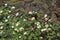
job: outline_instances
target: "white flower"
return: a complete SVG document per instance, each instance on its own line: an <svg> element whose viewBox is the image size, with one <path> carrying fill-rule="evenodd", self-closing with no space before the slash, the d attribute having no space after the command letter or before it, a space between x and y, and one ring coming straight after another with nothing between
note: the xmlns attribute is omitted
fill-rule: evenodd
<svg viewBox="0 0 60 40"><path fill-rule="evenodd" d="M40 25L40 22L35 22L36 25Z"/></svg>
<svg viewBox="0 0 60 40"><path fill-rule="evenodd" d="M24 32L24 35L28 34L26 33L28 32Z"/></svg>
<svg viewBox="0 0 60 40"><path fill-rule="evenodd" d="M20 32L21 31L25 29L22 27L19 28Z"/></svg>
<svg viewBox="0 0 60 40"><path fill-rule="evenodd" d="M17 26L21 23L17 22L16 25Z"/></svg>
<svg viewBox="0 0 60 40"><path fill-rule="evenodd" d="M19 32L19 31L16 27L14 30L18 32Z"/></svg>
<svg viewBox="0 0 60 40"><path fill-rule="evenodd" d="M36 11L35 13L37 13Z"/></svg>
<svg viewBox="0 0 60 40"><path fill-rule="evenodd" d="M40 37L40 39L43 39L43 37Z"/></svg>
<svg viewBox="0 0 60 40"><path fill-rule="evenodd" d="M10 9L8 12L11 13Z"/></svg>
<svg viewBox="0 0 60 40"><path fill-rule="evenodd" d="M15 34L15 31L13 31L12 34Z"/></svg>
<svg viewBox="0 0 60 40"><path fill-rule="evenodd" d="M48 18L45 18L45 21L48 21Z"/></svg>
<svg viewBox="0 0 60 40"><path fill-rule="evenodd" d="M11 27L14 28L14 26Z"/></svg>
<svg viewBox="0 0 60 40"><path fill-rule="evenodd" d="M45 19L47 16L47 14L45 14L44 17Z"/></svg>
<svg viewBox="0 0 60 40"><path fill-rule="evenodd" d="M7 4L4 5L7 6Z"/></svg>
<svg viewBox="0 0 60 40"><path fill-rule="evenodd" d="M33 13L38 13L35 11L33 11Z"/></svg>
<svg viewBox="0 0 60 40"><path fill-rule="evenodd" d="M5 23L0 22L0 25L3 25Z"/></svg>
<svg viewBox="0 0 60 40"><path fill-rule="evenodd" d="M51 28L48 28L48 30L51 30Z"/></svg>
<svg viewBox="0 0 60 40"><path fill-rule="evenodd" d="M43 31L41 32L48 30L45 28L40 30Z"/></svg>
<svg viewBox="0 0 60 40"><path fill-rule="evenodd" d="M13 30L17 31L19 29L16 28Z"/></svg>
<svg viewBox="0 0 60 40"><path fill-rule="evenodd" d="M23 19L23 21L28 21L25 19Z"/></svg>
<svg viewBox="0 0 60 40"><path fill-rule="evenodd" d="M10 16L6 17L9 18L10 18Z"/></svg>
<svg viewBox="0 0 60 40"><path fill-rule="evenodd" d="M15 9L15 6L12 6L11 9Z"/></svg>
<svg viewBox="0 0 60 40"><path fill-rule="evenodd" d="M14 14L17 16L20 14L18 13Z"/></svg>
<svg viewBox="0 0 60 40"><path fill-rule="evenodd" d="M50 22L53 20L51 19L47 20Z"/></svg>
<svg viewBox="0 0 60 40"><path fill-rule="evenodd" d="M2 11L1 9L0 13L4 12Z"/></svg>
<svg viewBox="0 0 60 40"><path fill-rule="evenodd" d="M0 31L0 36L3 32L4 31Z"/></svg>
<svg viewBox="0 0 60 40"><path fill-rule="evenodd" d="M45 26L46 28L50 26L48 25L47 23Z"/></svg>
<svg viewBox="0 0 60 40"><path fill-rule="evenodd" d="M29 10L29 14L32 14L34 12L30 11Z"/></svg>
<svg viewBox="0 0 60 40"><path fill-rule="evenodd" d="M35 17L32 17L31 20L35 20Z"/></svg>
<svg viewBox="0 0 60 40"><path fill-rule="evenodd" d="M41 25L37 25L37 28L41 28Z"/></svg>
<svg viewBox="0 0 60 40"><path fill-rule="evenodd" d="M5 22L8 22L8 19L5 19Z"/></svg>
<svg viewBox="0 0 60 40"><path fill-rule="evenodd" d="M50 26L51 27L52 27L51 23Z"/></svg>
<svg viewBox="0 0 60 40"><path fill-rule="evenodd" d="M1 26L0 29L3 29L3 26Z"/></svg>
<svg viewBox="0 0 60 40"><path fill-rule="evenodd" d="M18 37L21 38L21 36Z"/></svg>

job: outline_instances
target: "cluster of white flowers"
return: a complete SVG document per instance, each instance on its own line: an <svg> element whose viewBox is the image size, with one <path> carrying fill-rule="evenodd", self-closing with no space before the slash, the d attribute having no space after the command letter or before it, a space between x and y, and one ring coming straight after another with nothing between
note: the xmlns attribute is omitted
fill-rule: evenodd
<svg viewBox="0 0 60 40"><path fill-rule="evenodd" d="M41 29L41 32L53 30L50 28L43 28L45 29Z"/></svg>
<svg viewBox="0 0 60 40"><path fill-rule="evenodd" d="M34 11L29 11L28 14L29 14L38 13Z"/></svg>
<svg viewBox="0 0 60 40"><path fill-rule="evenodd" d="M35 22L35 23L37 26L37 28L41 28L40 22Z"/></svg>
<svg viewBox="0 0 60 40"><path fill-rule="evenodd" d="M33 13L37 13L37 11L33 11Z"/></svg>
<svg viewBox="0 0 60 40"><path fill-rule="evenodd" d="M37 25L37 28L41 28L41 25Z"/></svg>
<svg viewBox="0 0 60 40"><path fill-rule="evenodd" d="M37 25L40 25L40 22L36 22Z"/></svg>
<svg viewBox="0 0 60 40"><path fill-rule="evenodd" d="M48 21L48 15L46 14L44 15L45 21Z"/></svg>

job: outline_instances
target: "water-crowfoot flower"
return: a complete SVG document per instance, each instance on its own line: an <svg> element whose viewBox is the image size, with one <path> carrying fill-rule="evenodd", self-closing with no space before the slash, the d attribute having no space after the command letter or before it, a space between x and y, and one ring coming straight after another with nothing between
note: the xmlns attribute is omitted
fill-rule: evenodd
<svg viewBox="0 0 60 40"><path fill-rule="evenodd" d="M40 37L40 39L43 39L43 37Z"/></svg>
<svg viewBox="0 0 60 40"><path fill-rule="evenodd" d="M47 20L50 22L53 20L51 19Z"/></svg>
<svg viewBox="0 0 60 40"><path fill-rule="evenodd" d="M11 13L10 9L8 12Z"/></svg>
<svg viewBox="0 0 60 40"><path fill-rule="evenodd" d="M19 30L22 31L25 29L22 27L20 27Z"/></svg>
<svg viewBox="0 0 60 40"><path fill-rule="evenodd" d="M4 5L7 6L7 3Z"/></svg>
<svg viewBox="0 0 60 40"><path fill-rule="evenodd" d="M48 28L50 26L47 24L45 24L45 27Z"/></svg>
<svg viewBox="0 0 60 40"><path fill-rule="evenodd" d="M36 14L38 12L36 11L31 11Z"/></svg>
<svg viewBox="0 0 60 40"><path fill-rule="evenodd" d="M19 32L18 28L14 28L15 31Z"/></svg>
<svg viewBox="0 0 60 40"><path fill-rule="evenodd" d="M33 12L31 11L29 11L28 14L33 14Z"/></svg>
<svg viewBox="0 0 60 40"><path fill-rule="evenodd" d="M23 21L27 21L27 19L23 19Z"/></svg>
<svg viewBox="0 0 60 40"><path fill-rule="evenodd" d="M24 32L24 35L28 34L26 33L28 32Z"/></svg>
<svg viewBox="0 0 60 40"><path fill-rule="evenodd" d="M35 17L32 17L31 20L35 20Z"/></svg>
<svg viewBox="0 0 60 40"><path fill-rule="evenodd" d="M45 21L48 21L48 18L45 18Z"/></svg>
<svg viewBox="0 0 60 40"><path fill-rule="evenodd" d="M10 26L13 28L14 28L14 26Z"/></svg>
<svg viewBox="0 0 60 40"><path fill-rule="evenodd" d="M0 31L0 36L3 32L4 31Z"/></svg>
<svg viewBox="0 0 60 40"><path fill-rule="evenodd" d="M19 16L19 12L18 12L14 15Z"/></svg>
<svg viewBox="0 0 60 40"><path fill-rule="evenodd" d="M0 10L0 13L4 12L2 11L4 10Z"/></svg>
<svg viewBox="0 0 60 40"><path fill-rule="evenodd" d="M10 16L7 16L7 18L10 18Z"/></svg>
<svg viewBox="0 0 60 40"><path fill-rule="evenodd" d="M44 17L45 19L47 16L47 14L45 14Z"/></svg>
<svg viewBox="0 0 60 40"><path fill-rule="evenodd" d="M15 30L14 32L13 30L12 34L16 34Z"/></svg>
<svg viewBox="0 0 60 40"><path fill-rule="evenodd" d="M8 22L8 19L5 19L5 22Z"/></svg>
<svg viewBox="0 0 60 40"><path fill-rule="evenodd" d="M16 25L17 26L21 23L19 22L17 22Z"/></svg>
<svg viewBox="0 0 60 40"><path fill-rule="evenodd" d="M41 25L37 25L37 28L41 28Z"/></svg>
<svg viewBox="0 0 60 40"><path fill-rule="evenodd" d="M15 6L12 6L11 9L15 9Z"/></svg>
<svg viewBox="0 0 60 40"><path fill-rule="evenodd" d="M49 28L48 28L49 31L53 29Z"/></svg>
<svg viewBox="0 0 60 40"><path fill-rule="evenodd" d="M21 38L21 36L18 37Z"/></svg>
<svg viewBox="0 0 60 40"><path fill-rule="evenodd" d="M36 11L35 13L37 13Z"/></svg>
<svg viewBox="0 0 60 40"><path fill-rule="evenodd" d="M4 25L4 23L2 22L0 22L0 25Z"/></svg>
<svg viewBox="0 0 60 40"><path fill-rule="evenodd" d="M35 22L36 25L40 25L40 22Z"/></svg>
<svg viewBox="0 0 60 40"><path fill-rule="evenodd" d="M47 31L47 28L43 28L45 29L41 29L41 32Z"/></svg>
<svg viewBox="0 0 60 40"><path fill-rule="evenodd" d="M1 26L0 29L3 29L3 26Z"/></svg>

